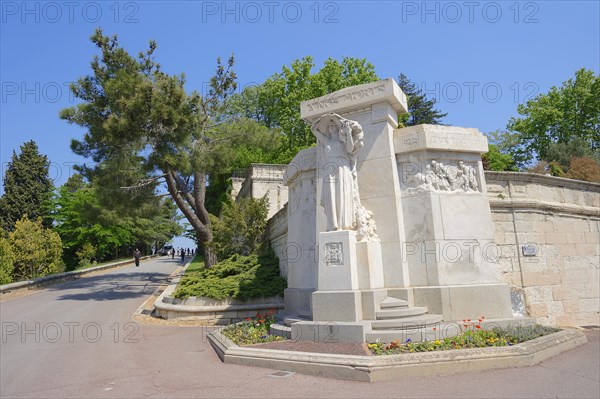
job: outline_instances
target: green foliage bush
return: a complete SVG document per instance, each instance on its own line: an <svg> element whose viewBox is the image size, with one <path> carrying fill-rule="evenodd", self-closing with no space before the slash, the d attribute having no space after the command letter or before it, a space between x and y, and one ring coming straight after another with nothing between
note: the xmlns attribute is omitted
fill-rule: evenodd
<svg viewBox="0 0 600 399"><path fill-rule="evenodd" d="M13 271L14 267L14 256L11 248L7 239L3 237L4 232L0 228L0 285L11 283L13 281L12 276Z"/></svg>
<svg viewBox="0 0 600 399"><path fill-rule="evenodd" d="M485 170L499 171L517 171L513 157L509 154L502 153L495 144L489 144L489 152L482 154L482 158L483 166Z"/></svg>
<svg viewBox="0 0 600 399"><path fill-rule="evenodd" d="M237 254L245 256L259 252L263 241L267 222L268 206L268 199L264 196L262 199L246 198L242 198L238 201L223 204L221 216L218 218L211 215L211 219L213 234L213 241L209 244L219 259L225 259Z"/></svg>
<svg viewBox="0 0 600 399"><path fill-rule="evenodd" d="M91 261L96 255L96 249L93 245L89 243L85 243L80 250L75 253L78 259L78 265L80 268L89 266L92 262Z"/></svg>
<svg viewBox="0 0 600 399"><path fill-rule="evenodd" d="M8 238L14 257L14 276L16 280L29 279L44 276L61 272L65 269L61 259L62 255L62 243L59 235L55 232L49 229L43 227L41 217L35 221L29 220L26 216L16 222L14 231L10 233Z"/></svg>
<svg viewBox="0 0 600 399"><path fill-rule="evenodd" d="M184 276L180 281L179 286L174 295L177 298L186 298L192 296L219 299L230 297L243 300L255 298L275 296L282 296L287 284L286 280L280 276L280 272L278 264L278 259L270 249L264 256L254 255L245 256L236 254L208 269L204 269Z"/></svg>

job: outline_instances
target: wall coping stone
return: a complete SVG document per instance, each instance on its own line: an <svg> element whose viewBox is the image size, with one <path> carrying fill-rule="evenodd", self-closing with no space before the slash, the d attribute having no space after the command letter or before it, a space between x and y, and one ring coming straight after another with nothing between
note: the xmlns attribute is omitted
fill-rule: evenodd
<svg viewBox="0 0 600 399"><path fill-rule="evenodd" d="M547 175L536 174L525 172L509 172L485 171L486 182L497 181L516 181L530 183L536 183L545 185L563 187L581 189L594 192L600 192L600 183L590 182Z"/></svg>

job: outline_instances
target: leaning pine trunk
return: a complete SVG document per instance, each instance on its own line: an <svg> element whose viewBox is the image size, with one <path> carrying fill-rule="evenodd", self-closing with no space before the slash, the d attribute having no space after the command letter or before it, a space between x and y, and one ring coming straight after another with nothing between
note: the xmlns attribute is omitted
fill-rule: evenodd
<svg viewBox="0 0 600 399"><path fill-rule="evenodd" d="M218 262L217 254L210 248L210 245L207 245L203 243L202 245L205 267L206 268L210 268Z"/></svg>

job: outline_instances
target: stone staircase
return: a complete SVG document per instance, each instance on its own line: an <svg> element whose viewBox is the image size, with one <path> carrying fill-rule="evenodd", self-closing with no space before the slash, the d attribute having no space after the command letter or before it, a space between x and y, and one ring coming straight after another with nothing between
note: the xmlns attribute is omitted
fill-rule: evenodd
<svg viewBox="0 0 600 399"><path fill-rule="evenodd" d="M366 338L367 342L374 342L378 339L383 342L390 342L399 339L403 342L410 338L414 343L428 339L437 339L440 335L438 328L443 319L442 315L431 314L427 314L429 308L423 307L410 307L408 301L392 297L388 297L380 303L380 310L376 312L376 320L371 321L371 326L372 330L366 334Z"/></svg>
<svg viewBox="0 0 600 399"><path fill-rule="evenodd" d="M433 340L456 334L455 332L444 328L443 316L435 314L428 314L428 307L410 307L408 301L392 297L388 297L380 303L380 310L376 312L376 320L370 320L371 330L366 333L366 342L374 342L378 339L382 342L391 342L398 339L404 342L409 339L413 342L420 342L426 340ZM291 330L290 325L298 321L309 321L309 319L294 317L285 317L283 321L275 324L271 325L271 334L282 336L286 338L291 338Z"/></svg>

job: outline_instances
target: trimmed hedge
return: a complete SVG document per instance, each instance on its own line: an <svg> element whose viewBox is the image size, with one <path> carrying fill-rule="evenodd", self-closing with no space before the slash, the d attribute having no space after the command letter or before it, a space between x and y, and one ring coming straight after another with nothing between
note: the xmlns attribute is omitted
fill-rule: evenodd
<svg viewBox="0 0 600 399"><path fill-rule="evenodd" d="M182 278L174 295L175 298L206 297L217 299L223 299L227 297L243 300L263 297L282 296L287 284L286 280L280 276L280 272L278 258L270 251L266 254L261 256L255 255L244 256L240 255L234 255L208 269L203 269L186 275Z"/></svg>

